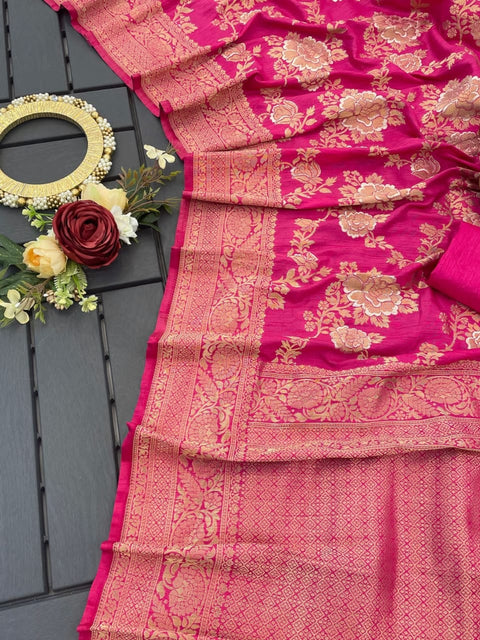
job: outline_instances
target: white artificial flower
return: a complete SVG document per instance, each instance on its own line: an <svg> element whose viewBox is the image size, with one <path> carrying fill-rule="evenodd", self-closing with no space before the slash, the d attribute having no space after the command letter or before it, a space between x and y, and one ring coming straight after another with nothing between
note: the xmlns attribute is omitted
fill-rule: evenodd
<svg viewBox="0 0 480 640"><path fill-rule="evenodd" d="M130 245L130 238L136 238L137 236L136 232L138 228L138 220L129 213L122 213L121 207L117 205L114 205L111 210L112 215L113 215L120 234L120 239L127 244Z"/></svg>
<svg viewBox="0 0 480 640"><path fill-rule="evenodd" d="M171 163L175 162L175 156L172 155L163 150L158 149L150 145L144 145L147 157L157 160L159 165L161 169L165 168L167 163Z"/></svg>

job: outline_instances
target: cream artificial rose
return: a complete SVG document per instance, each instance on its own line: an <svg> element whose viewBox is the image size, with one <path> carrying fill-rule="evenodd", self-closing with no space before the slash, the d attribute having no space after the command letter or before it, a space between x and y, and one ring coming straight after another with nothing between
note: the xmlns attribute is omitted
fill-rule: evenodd
<svg viewBox="0 0 480 640"><path fill-rule="evenodd" d="M106 208L107 210L111 211L114 206L120 207L123 212L128 203L126 194L124 190L119 188L115 189L110 189L101 184L89 183L83 187L81 197L82 200L90 200Z"/></svg>
<svg viewBox="0 0 480 640"><path fill-rule="evenodd" d="M65 271L67 259L56 240L52 235L42 235L35 240L25 244L25 250L23 254L23 262L29 269L37 273L40 278L49 278Z"/></svg>

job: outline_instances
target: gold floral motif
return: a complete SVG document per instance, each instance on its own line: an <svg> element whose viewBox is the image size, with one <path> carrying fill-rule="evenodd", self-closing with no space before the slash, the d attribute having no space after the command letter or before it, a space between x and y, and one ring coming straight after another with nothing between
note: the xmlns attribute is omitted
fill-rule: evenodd
<svg viewBox="0 0 480 640"><path fill-rule="evenodd" d="M375 340L372 338L372 334L369 334L361 330L344 325L340 326L336 327L330 331L330 337L335 347L345 353L352 353L367 352ZM382 336L375 341L379 342L385 338Z"/></svg>
<svg viewBox="0 0 480 640"><path fill-rule="evenodd" d="M367 272L359 272L356 263L342 263L340 272L337 276L337 281L328 285L323 298L318 303L316 312L309 310L304 311L305 331L316 337L323 335L329 335L335 347L345 351L361 353L361 357L368 357L367 349L373 344L378 344L384 340L385 336L377 333L367 333L348 326L344 319L351 318L355 324L363 325L368 323L385 328L389 327L392 315L415 313L418 309L417 300L419 295L411 288L402 291L395 277L382 274L375 268Z"/></svg>
<svg viewBox="0 0 480 640"><path fill-rule="evenodd" d="M419 71L423 65L423 61L426 55L426 50L419 49L414 52L411 52L391 55L390 61L398 67L407 73L411 73Z"/></svg>
<svg viewBox="0 0 480 640"><path fill-rule="evenodd" d="M270 88L261 91L266 103L266 109L265 118L269 118L273 124L285 126L284 135L287 138L304 133L309 128L316 124L317 120L313 117L315 113L315 106L308 107L305 113L300 112L296 103L291 100L283 98L280 90Z"/></svg>
<svg viewBox="0 0 480 640"><path fill-rule="evenodd" d="M451 69L455 61L464 57L464 52L455 51L444 58L440 60L431 60L428 64L423 61L427 55L427 50L423 49L417 49L413 52L395 53L390 55L388 61L394 64L406 73L412 73L421 72L422 75L427 76L433 74L436 70L440 70L446 68Z"/></svg>
<svg viewBox="0 0 480 640"><path fill-rule="evenodd" d="M267 36L266 41L269 46L268 55L274 58L274 69L276 73L275 79L282 80L286 84L289 78L297 79L303 88L309 90L317 90L329 76L335 62L345 59L347 55L338 36L342 29L340 25L330 25L327 29L327 34L324 41L317 40L310 36L302 37L299 33L289 32L284 38L279 36Z"/></svg>
<svg viewBox="0 0 480 640"><path fill-rule="evenodd" d="M339 224L342 231L352 238L363 238L365 247L394 251L394 246L385 240L385 236L379 235L372 233L378 224L388 221L388 214L380 214L372 215L363 211L352 208L347 208L342 210L337 214L334 209L330 209L331 213L338 216Z"/></svg>
<svg viewBox="0 0 480 640"><path fill-rule="evenodd" d="M433 207L440 215L448 218L466 222L480 227L480 215L477 213L480 199L480 193L474 190L466 179L458 178L449 181L448 189L443 196L433 203Z"/></svg>
<svg viewBox="0 0 480 640"><path fill-rule="evenodd" d="M428 14L419 12L413 14L409 17L379 13L375 13L372 18L375 27L380 37L395 49L401 51L409 47L417 46L420 35L428 30L432 27L432 23L428 18Z"/></svg>
<svg viewBox="0 0 480 640"><path fill-rule="evenodd" d="M279 172L280 160L280 152L273 146L259 146L216 154L198 154L198 178L196 182L194 195L200 199L239 204L265 206L279 206L282 201ZM249 229L250 221L248 215L230 208L228 213L238 215L240 227L244 223L244 229Z"/></svg>
<svg viewBox="0 0 480 640"><path fill-rule="evenodd" d="M445 334L451 337L450 342L443 347L442 352L451 351L458 340L465 341L470 349L476 339L476 335L480 330L480 314L477 312L461 304L455 303L450 308L449 313L442 312L438 315L442 323L442 327Z"/></svg>
<svg viewBox="0 0 480 640"><path fill-rule="evenodd" d="M362 309L367 316L389 316L398 314L402 299L400 292L400 288L396 281L396 277L381 274L375 267L366 273L357 272L347 275L343 281L343 288L349 300L355 308ZM414 307L411 311L418 310Z"/></svg>
<svg viewBox="0 0 480 640"><path fill-rule="evenodd" d="M299 120L299 115L298 109L295 103L289 100L285 100L280 104L274 104L271 109L270 116L271 121L275 124L289 124L295 122Z"/></svg>
<svg viewBox="0 0 480 640"><path fill-rule="evenodd" d="M443 250L440 246L443 242L446 235L452 223L452 217L449 221L440 227L436 227L428 223L422 223L419 229L422 236L418 250L416 261L422 264L429 264L438 259L443 252Z"/></svg>
<svg viewBox="0 0 480 640"><path fill-rule="evenodd" d="M151 604L151 608L147 623L147 635L149 628L153 631L165 625L165 618L169 618L172 628L179 630L183 633L192 634L198 631L201 619L198 613L206 594L208 582L211 578L215 562L215 547L204 544L189 550L189 546L183 547L183 552L173 551L165 554L161 575ZM176 611L176 616L170 613Z"/></svg>
<svg viewBox="0 0 480 640"><path fill-rule="evenodd" d="M468 155L473 156L480 155L480 137L476 131L467 131L463 132L455 132L451 133L446 141L456 147Z"/></svg>
<svg viewBox="0 0 480 640"><path fill-rule="evenodd" d="M175 10L175 14L173 20L182 30L185 34L190 34L197 30L197 26L191 22L190 15L193 11L191 7L192 0L179 0L176 5Z"/></svg>
<svg viewBox="0 0 480 640"><path fill-rule="evenodd" d="M450 8L451 19L446 21L443 26L446 31L448 38L453 39L462 44L464 37L471 36L476 45L480 47L480 6L476 0L452 0Z"/></svg>
<svg viewBox="0 0 480 640"><path fill-rule="evenodd" d="M339 109L338 116L343 119L343 123L345 127L353 132L365 137L376 139L382 139L380 132L386 129L389 123L389 110L387 101L383 96L378 95L371 91L360 91L353 89L344 92L339 104Z"/></svg>
<svg viewBox="0 0 480 640"><path fill-rule="evenodd" d="M423 151L413 155L411 161L411 170L412 174L421 179L426 180L439 173L441 168L440 164L429 151Z"/></svg>
<svg viewBox="0 0 480 640"><path fill-rule="evenodd" d="M421 119L422 127L422 132L427 140L434 142L447 142L455 144L456 138L462 144L462 140L457 138L458 134L471 128L480 126L480 78L476 76L468 76L460 80L451 80L445 87L443 91L433 85L427 85L422 88L424 99L420 105L424 112Z"/></svg>
<svg viewBox="0 0 480 640"><path fill-rule="evenodd" d="M480 381L474 364L466 362L432 368L394 363L390 366L367 367L342 371L334 371L299 365L295 371L290 367L274 364L266 365L257 383L255 399L249 419L252 426L309 424L325 428L330 423L337 426L340 421L344 427L382 421L415 421L448 415L467 417L479 417L479 405L475 396L480 395Z"/></svg>
<svg viewBox="0 0 480 640"><path fill-rule="evenodd" d="M359 142L366 140L383 141L383 131L389 126L397 126L405 122L403 113L404 103L395 96L387 97L371 91L361 91L354 89L346 89L338 96L338 90L342 87L337 79L337 81L325 83L325 90L316 97L323 106L323 114L329 121L325 122L319 136L320 141L325 145L348 146L352 140Z"/></svg>
<svg viewBox="0 0 480 640"><path fill-rule="evenodd" d="M466 342L468 349L480 349L480 330L474 330L476 331L472 331L470 335L466 338Z"/></svg>
<svg viewBox="0 0 480 640"><path fill-rule="evenodd" d="M285 297L291 288L298 288L301 284L305 284L311 281L319 281L328 276L332 269L324 266L319 267L318 262L318 258L310 251L310 247L314 244L313 236L319 225L322 220L316 220L299 218L295 220L296 228L293 233L293 237L290 243L291 247L287 253L287 257L291 258L295 262L296 267L288 270L285 275L271 282L267 299L267 305L273 309L283 309L285 305Z"/></svg>
<svg viewBox="0 0 480 640"><path fill-rule="evenodd" d="M414 361L415 364L430 365L440 360L443 355L454 350L458 341L466 343L468 349L475 349L480 348L480 314L477 312L461 304L456 303L450 306L449 312L441 312L438 317L442 324L442 330L444 334L450 338L450 341L441 346L428 343L422 343Z"/></svg>
<svg viewBox="0 0 480 640"><path fill-rule="evenodd" d="M377 222L379 222L378 218L383 218L379 221L385 220L384 216L375 217L368 213L360 211L348 209L339 214L339 223L341 228L349 237L354 238L363 237L375 229Z"/></svg>
<svg viewBox="0 0 480 640"><path fill-rule="evenodd" d="M303 338L292 336L282 340L280 347L276 350L276 354L273 362L276 362L284 364L292 364L301 353L309 341L309 338Z"/></svg>
<svg viewBox="0 0 480 640"><path fill-rule="evenodd" d="M228 47L223 54L223 57L230 62L235 63L237 65L235 78L236 77L239 81L247 77L248 73L252 68L255 62L255 57L259 56L261 52L261 46L259 45L254 46L251 50L246 47L245 43L239 43L235 45Z"/></svg>
<svg viewBox="0 0 480 640"><path fill-rule="evenodd" d="M327 19L325 15L321 11L320 0L300 0L299 4L304 10L306 14L307 21L316 24L323 24L327 23Z"/></svg>
<svg viewBox="0 0 480 640"><path fill-rule="evenodd" d="M338 189L344 197L338 201L340 205L363 205L368 208L377 208L383 210L392 210L394 207L393 202L398 200L405 199L417 201L422 200L424 196L422 190L424 186L421 182L415 188L404 188L400 189L391 184L385 183L382 177L376 173L363 177L358 171L344 171L345 184Z"/></svg>
<svg viewBox="0 0 480 640"><path fill-rule="evenodd" d="M422 49L419 49L419 39L421 35L430 29L432 25L428 18L428 14L420 11L420 6L412 5L412 11L409 16L403 16L380 13L376 13L372 16L357 16L354 20L367 25L364 32L364 47L365 57L378 60L378 65L368 72L373 76L372 88L379 90L388 90L391 79L389 68L390 63L395 64L408 73L420 70L417 62L423 58ZM406 52L405 49L416 47L414 52ZM425 67L421 66L423 72Z"/></svg>
<svg viewBox="0 0 480 640"><path fill-rule="evenodd" d="M215 3L215 7L218 17L213 20L212 24L223 31L228 31L229 35L224 38L225 42L231 41L231 35L236 36L243 25L247 23L255 14L262 13L273 17L281 18L282 14L270 5L266 4L268 0L226 0L222 2Z"/></svg>
<svg viewBox="0 0 480 640"><path fill-rule="evenodd" d="M309 36L301 38L294 34L289 34L283 45L282 58L284 60L302 71L306 70L319 72L320 77L326 77L330 74L332 60L330 52L324 43Z"/></svg>
<svg viewBox="0 0 480 640"><path fill-rule="evenodd" d="M297 155L292 162L281 162L282 169L290 169L290 174L293 179L303 184L283 197L283 205L288 208L296 207L305 199L320 193L331 193L330 187L337 181L335 177L322 178L322 171L320 166L315 159L319 153L316 148L318 141L311 141L312 146L305 149L296 149Z"/></svg>
<svg viewBox="0 0 480 640"><path fill-rule="evenodd" d="M331 295L335 296L335 303L338 299L344 305L346 301L354 306L353 317L357 324L364 324L368 322L380 327L389 327L390 317L399 314L409 314L418 311L417 299L419 295L411 288L402 290L395 277L383 274L375 268L365 272L358 271L357 263L341 263L341 269L337 277L342 284L344 295L339 297L334 284L330 286L332 291L326 291Z"/></svg>
<svg viewBox="0 0 480 640"><path fill-rule="evenodd" d="M472 117L480 115L480 77L476 76L468 76L460 80L455 79L450 81L441 93L436 106L436 111L440 113L445 117L452 119L458 124L458 120L462 120L470 124Z"/></svg>

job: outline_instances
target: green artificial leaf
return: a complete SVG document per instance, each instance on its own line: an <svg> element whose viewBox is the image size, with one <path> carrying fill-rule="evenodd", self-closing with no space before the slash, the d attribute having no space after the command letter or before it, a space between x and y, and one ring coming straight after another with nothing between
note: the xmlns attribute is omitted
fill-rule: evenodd
<svg viewBox="0 0 480 640"><path fill-rule="evenodd" d="M21 246L13 242L5 236L0 234L0 262L4 266L14 265L15 266L23 264L23 256L24 248Z"/></svg>
<svg viewBox="0 0 480 640"><path fill-rule="evenodd" d="M44 324L46 323L45 316L45 308L43 304L41 303L36 303L34 307L35 314L34 318L40 320L41 323Z"/></svg>
<svg viewBox="0 0 480 640"><path fill-rule="evenodd" d="M39 284L39 280L35 274L31 272L25 271L20 271L4 279L0 283L0 296L6 295L9 289L13 289L20 288L22 285L27 287L30 285L35 285Z"/></svg>
<svg viewBox="0 0 480 640"><path fill-rule="evenodd" d="M84 295L87 287L87 277L83 269L77 264L78 269L76 273L72 276L72 280L74 284L74 287L78 290L78 294L82 296Z"/></svg>
<svg viewBox="0 0 480 640"><path fill-rule="evenodd" d="M151 224L155 223L158 219L160 214L157 210L156 212L152 212L150 213L148 212L139 219L139 223L143 225L147 224Z"/></svg>
<svg viewBox="0 0 480 640"><path fill-rule="evenodd" d="M76 263L68 259L65 270L61 273L54 277L54 284L56 290L63 289L73 290L75 287L74 278L79 272L83 272L80 266Z"/></svg>

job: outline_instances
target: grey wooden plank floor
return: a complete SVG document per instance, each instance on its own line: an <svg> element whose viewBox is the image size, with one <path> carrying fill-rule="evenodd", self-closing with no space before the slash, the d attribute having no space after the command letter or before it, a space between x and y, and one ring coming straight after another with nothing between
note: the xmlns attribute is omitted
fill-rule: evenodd
<svg viewBox="0 0 480 640"><path fill-rule="evenodd" d="M100 558L100 544L108 535L119 465L120 447L137 399L147 340L154 327L165 284L178 213L163 216L159 234L142 231L139 245L123 248L118 259L109 267L89 274L90 288L101 300L97 313L83 314L74 309L61 313L49 308L46 327L37 322L25 326L13 325L0 331L0 425L2 444L0 451L0 640L75 640L77 626ZM3 27L0 31L0 106L19 96L35 92L72 93L90 101L112 124L118 142L112 170L107 179L113 181L121 166L134 167L145 161L143 143L165 148L167 143L159 123L72 28L66 13L56 14L41 0L0 0ZM67 173L80 163L87 145L76 126L60 120L43 119L25 123L8 134L0 144L0 167L15 179L37 182L49 181ZM18 242L26 242L37 235L18 211L0 206L0 231ZM167 188L169 197L182 195L182 176Z"/></svg>

